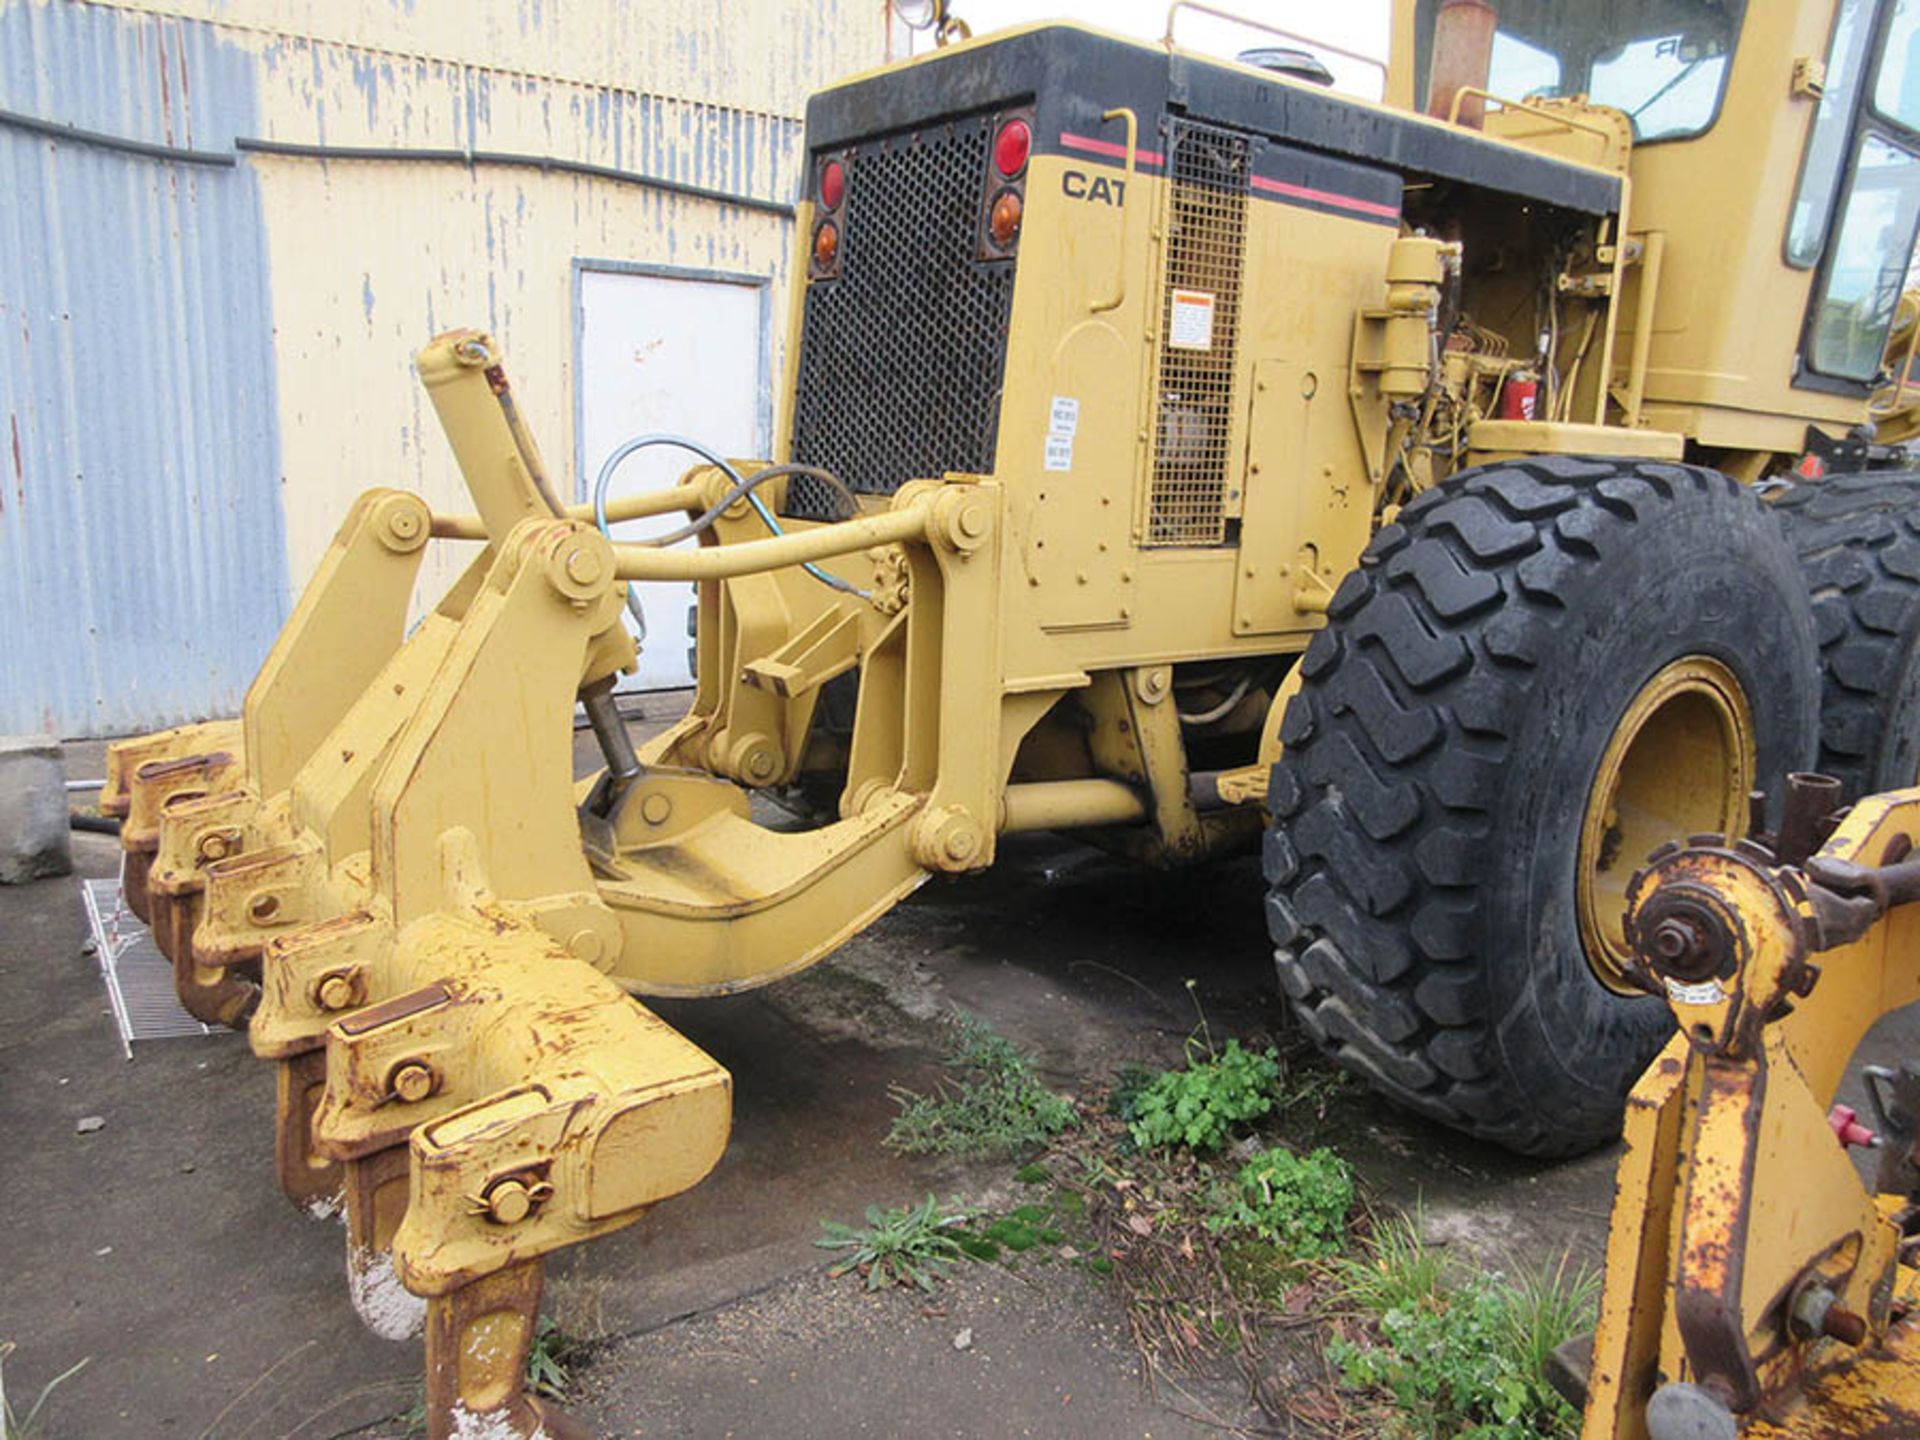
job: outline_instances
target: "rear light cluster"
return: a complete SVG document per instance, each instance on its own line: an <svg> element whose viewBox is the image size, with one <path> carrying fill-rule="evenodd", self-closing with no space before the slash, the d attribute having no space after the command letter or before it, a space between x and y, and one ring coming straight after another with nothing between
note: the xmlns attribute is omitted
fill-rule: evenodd
<svg viewBox="0 0 1920 1440"><path fill-rule="evenodd" d="M1025 180L1032 146L1032 119L1030 109L1001 115L995 125L984 192L979 243L979 257L988 260L1011 259L1018 242L1023 217Z"/></svg>
<svg viewBox="0 0 1920 1440"><path fill-rule="evenodd" d="M983 260L1011 260L1017 248L1024 212L1024 191L1033 138L1032 110L1028 108L999 115L994 122L978 224L978 257ZM857 182L854 149L817 157L812 195L815 212L808 272L811 279L833 279L839 275L844 240L845 207L850 188Z"/></svg>
<svg viewBox="0 0 1920 1440"><path fill-rule="evenodd" d="M842 209L848 188L851 153L823 157L818 165L815 185L816 219L811 248L810 273L814 278L830 278L838 273L843 216Z"/></svg>

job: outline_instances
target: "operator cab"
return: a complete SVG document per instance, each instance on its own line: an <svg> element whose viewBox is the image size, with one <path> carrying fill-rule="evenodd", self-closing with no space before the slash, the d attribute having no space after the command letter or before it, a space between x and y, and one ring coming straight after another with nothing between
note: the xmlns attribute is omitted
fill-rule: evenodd
<svg viewBox="0 0 1920 1440"><path fill-rule="evenodd" d="M1905 0L1838 0L1823 53L1795 53L1773 96L1816 106L1809 131L1759 163L1756 184L1796 161L1796 180L1780 238L1780 261L1811 282L1791 375L1794 387L1858 396L1885 380L1884 357L1920 230L1920 7ZM1636 160L1647 147L1699 141L1721 123L1738 48L1761 21L1776 26L1797 7L1770 2L1764 13L1748 0L1648 0L1600 5L1581 0L1414 0L1415 106L1443 118L1473 118L1477 96L1456 104L1457 86L1468 82L1498 98L1583 100L1619 110L1632 122ZM1483 78L1460 79L1455 51L1491 30ZM1714 203L1713 176L1701 176L1699 203Z"/></svg>

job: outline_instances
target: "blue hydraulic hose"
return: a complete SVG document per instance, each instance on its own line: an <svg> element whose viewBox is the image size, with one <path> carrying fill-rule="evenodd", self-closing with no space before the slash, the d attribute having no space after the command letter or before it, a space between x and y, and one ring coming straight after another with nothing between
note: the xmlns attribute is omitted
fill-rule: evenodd
<svg viewBox="0 0 1920 1440"><path fill-rule="evenodd" d="M606 508L606 499L614 472L629 456L643 449L665 445L685 450L699 456L726 474L735 487L746 487L745 496L774 536L786 533L769 509L734 467L708 447L688 437L662 432L633 437L616 448L601 466L593 490L593 506L596 526L605 537L612 540ZM803 569L815 579L835 590L865 598L865 592L809 562L803 562ZM637 640L643 644L648 634L636 583L628 580L626 603L638 630Z"/></svg>

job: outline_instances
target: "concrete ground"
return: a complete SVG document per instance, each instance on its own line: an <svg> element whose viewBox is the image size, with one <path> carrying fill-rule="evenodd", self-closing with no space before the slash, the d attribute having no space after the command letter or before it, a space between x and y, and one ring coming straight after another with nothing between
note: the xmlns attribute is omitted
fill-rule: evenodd
<svg viewBox="0 0 1920 1440"><path fill-rule="evenodd" d="M978 1266L933 1296L863 1294L854 1283L824 1281L817 1223L937 1193L978 1197L1006 1184L1005 1167L967 1168L900 1159L882 1149L895 1083L926 1088L939 1075L940 1017L969 1009L1038 1055L1046 1079L1068 1093L1108 1080L1124 1062L1170 1063L1195 1020L1189 978L1214 1030L1260 1040L1289 1026L1271 981L1256 865L1243 861L1162 877L1053 838L1023 837L990 874L930 885L831 960L792 981L733 999L656 1007L735 1074L737 1129L712 1179L618 1234L560 1256L551 1269L547 1306L569 1332L606 1337L581 1376L575 1412L606 1436L1191 1436L1230 1433L1247 1415L1231 1386L1144 1389L1114 1295L1079 1272L1056 1272L1044 1283ZM0 888L0 1191L10 1202L0 1238L0 1339L17 1343L4 1377L15 1404L83 1356L90 1363L48 1403L46 1437L322 1437L403 1433L391 1420L418 1398L418 1345L381 1342L361 1327L345 1295L339 1226L293 1210L276 1191L271 1166L272 1075L234 1034L147 1043L123 1060L86 936L77 878ZM1430 1232L1500 1264L1531 1263L1564 1252L1597 1264L1611 1191L1611 1155L1549 1167L1514 1160L1355 1095L1338 1106L1329 1131L1386 1203L1421 1208ZM1920 1021L1906 1012L1884 1022L1859 1058L1884 1061L1915 1053ZM75 835L80 873L113 874L117 841ZM70 748L71 773L98 773L98 747Z"/></svg>

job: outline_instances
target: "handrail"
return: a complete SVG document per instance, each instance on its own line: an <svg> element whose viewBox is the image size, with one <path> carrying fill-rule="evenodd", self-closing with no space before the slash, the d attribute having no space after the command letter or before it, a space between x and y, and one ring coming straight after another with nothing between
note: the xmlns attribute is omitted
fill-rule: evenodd
<svg viewBox="0 0 1920 1440"><path fill-rule="evenodd" d="M1125 301L1128 264L1126 239L1127 235L1124 213L1125 202L1123 190L1122 204L1117 208L1121 216L1122 242L1119 248L1119 266L1112 300L1092 302L1090 309L1092 313L1100 313L1116 309ZM1129 181L1135 176L1138 147L1138 116L1131 108L1117 107L1103 112L1102 123L1123 117L1126 124L1126 162L1125 173Z"/></svg>
<svg viewBox="0 0 1920 1440"><path fill-rule="evenodd" d="M1517 110L1571 129L1585 131L1596 136L1611 145L1619 138L1617 133L1592 123L1522 100L1514 100L1475 86L1462 86L1455 92L1447 119L1450 124L1458 125L1463 101L1469 96L1477 96L1504 109Z"/></svg>
<svg viewBox="0 0 1920 1440"><path fill-rule="evenodd" d="M1183 9L1192 10L1260 30L1280 38L1309 46L1378 71L1381 77L1383 95L1389 72L1387 64L1379 59L1300 32L1287 30L1261 20L1196 0L1173 0L1168 11L1166 27L1161 43L1170 50L1173 46L1176 14Z"/></svg>

